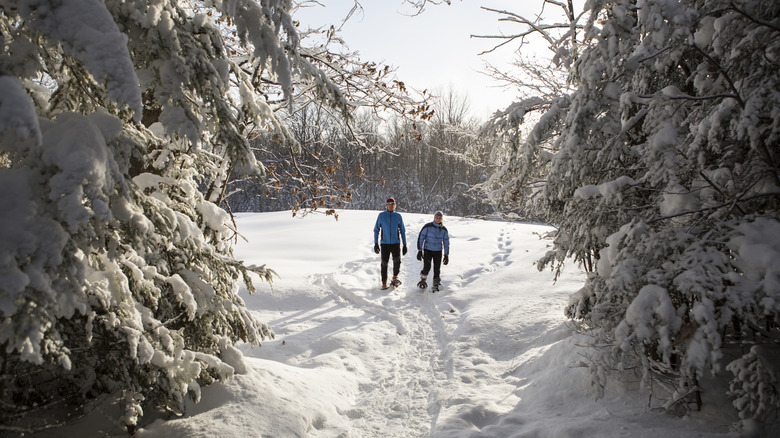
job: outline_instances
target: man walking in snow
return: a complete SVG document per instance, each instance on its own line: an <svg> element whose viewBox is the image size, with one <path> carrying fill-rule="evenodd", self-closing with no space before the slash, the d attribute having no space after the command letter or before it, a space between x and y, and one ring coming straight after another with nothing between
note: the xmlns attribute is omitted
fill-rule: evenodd
<svg viewBox="0 0 780 438"><path fill-rule="evenodd" d="M432 292L438 291L440 284L440 271L442 260L444 265L447 265L449 261L449 237L447 229L443 224L443 212L437 211L434 215L434 221L423 226L418 236L417 245L418 252L417 259L423 261L423 268L421 272L421 279L417 286L423 289L427 287L427 277L433 263L433 283Z"/></svg>
<svg viewBox="0 0 780 438"><path fill-rule="evenodd" d="M400 271L401 259L401 255L407 254L407 248L404 223L401 215L394 211L396 204L395 199L391 197L386 200L386 211L378 215L374 229L374 252L381 255L381 269L382 289L388 289L387 280L389 259L392 254L393 262L393 273L391 285L395 287L401 284L398 275ZM380 246L380 234L381 236L381 249ZM401 248L401 241L404 243Z"/></svg>

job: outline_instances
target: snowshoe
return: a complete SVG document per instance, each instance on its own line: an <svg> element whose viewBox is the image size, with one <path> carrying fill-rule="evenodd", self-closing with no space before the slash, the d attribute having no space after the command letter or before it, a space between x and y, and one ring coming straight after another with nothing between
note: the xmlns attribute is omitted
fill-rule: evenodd
<svg viewBox="0 0 780 438"><path fill-rule="evenodd" d="M427 284L425 280L422 280L417 283L417 287L421 289L426 289L428 285Z"/></svg>
<svg viewBox="0 0 780 438"><path fill-rule="evenodd" d="M395 278L391 281L390 285L394 287L397 287L401 285L402 284L401 281L396 278Z"/></svg>
<svg viewBox="0 0 780 438"><path fill-rule="evenodd" d="M387 284L382 284L381 287L382 290L387 290L389 288Z"/></svg>
<svg viewBox="0 0 780 438"><path fill-rule="evenodd" d="M432 288L432 292L434 292L434 293L440 290L440 280L436 279L435 278L433 284Z"/></svg>

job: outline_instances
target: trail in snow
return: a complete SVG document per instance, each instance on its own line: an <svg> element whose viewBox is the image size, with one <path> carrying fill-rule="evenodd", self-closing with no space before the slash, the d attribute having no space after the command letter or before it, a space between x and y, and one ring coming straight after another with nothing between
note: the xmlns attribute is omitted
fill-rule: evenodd
<svg viewBox="0 0 780 438"><path fill-rule="evenodd" d="M411 257L405 257L400 275L403 285L397 289L381 290L373 283L366 284L366 279L379 278L379 257L370 257L346 263L334 273L314 276L314 283L321 286L347 305L385 320L395 328L398 341L387 345L380 364L373 364L370 382L362 385L354 407L346 414L353 419L353 436L427 436L435 432L442 407L453 404L453 394L460 384L474 384L478 380L464 372L461 382L454 381L456 373L453 355L459 347L451 338L456 325L445 321L457 317L457 310L446 302L446 292L465 288L487 273L511 266L512 242L507 230L502 228L495 238L495 244L488 253L474 258L467 269L453 272L446 266L441 266L448 279L439 293L432 293L430 287L424 290L417 288L420 264L407 262ZM475 352L459 351L460 356L467 358L463 364L468 367L488 363L486 359L474 358ZM471 242L488 237L472 237Z"/></svg>
<svg viewBox="0 0 780 438"><path fill-rule="evenodd" d="M396 336L395 342L388 344L379 359L383 363L373 364L370 383L363 384L354 408L346 414L354 420L354 436L424 436L429 433L438 416L437 386L452 376L451 358L448 357L446 333L441 314L427 292L408 285L413 284L413 275L402 275L403 285L394 290L382 291L375 287L366 288L361 279L351 273L362 264L349 263L337 273L322 276L318 281L340 299L361 311L378 316L391 324ZM375 260L365 260L361 266L377 264Z"/></svg>

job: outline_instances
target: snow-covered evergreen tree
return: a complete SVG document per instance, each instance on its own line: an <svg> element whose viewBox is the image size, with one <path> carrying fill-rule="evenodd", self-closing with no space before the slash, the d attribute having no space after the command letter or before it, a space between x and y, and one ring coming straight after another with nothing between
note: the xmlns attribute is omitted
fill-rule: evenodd
<svg viewBox="0 0 780 438"><path fill-rule="evenodd" d="M549 171L550 159L558 147L555 141L562 128L563 117L570 104L574 83L567 80L567 72L586 43L582 40L583 14L577 14L572 0L565 2L539 1L540 9L530 18L509 11L483 7L487 11L501 15L501 20L518 24L521 28L518 32L507 35L489 35L480 37L500 41L495 48L518 41L520 46L510 72L488 65L488 73L498 82L516 90L521 98L502 110L495 112L491 118L482 128L483 134L496 138L490 161L499 168L488 180L476 188L486 191L489 200L503 210L512 211L527 219L543 220L542 211L526 201L527 197L542 186ZM538 40L545 44L547 51L527 56L523 47Z"/></svg>
<svg viewBox="0 0 780 438"><path fill-rule="evenodd" d="M507 170L492 181L500 196L510 197L537 182L526 202L559 227L554 250L542 263L561 263L566 256L573 256L593 271L583 289L574 296L566 312L593 330L599 344L615 346L593 366L599 376L604 367L617 367L639 360L647 382L657 376L674 376L676 391L669 399L668 408L693 400L699 403L700 378L727 369L734 374L730 392L743 419L759 419L778 411L777 358L780 321L780 208L780 6L777 2L717 0L590 0L585 4L588 19L583 40L586 45L571 68L570 80L577 90L556 103L518 149ZM552 127L560 130L553 137L536 135Z"/></svg>
<svg viewBox="0 0 780 438"><path fill-rule="evenodd" d="M338 89L298 51L299 43L288 0L244 0L183 3L167 0L0 0L0 221L0 428L11 428L22 417L27 431L46 426L48 408L65 406L76 413L102 394L120 394L126 428L132 431L146 408L181 412L185 395L198 399L200 386L243 371L242 355L233 345L238 341L256 343L273 334L267 325L254 319L237 293L242 282L253 292L251 270L270 282L272 271L240 263L232 257L231 240L236 234L230 216L218 207L230 172L262 173L244 134L248 127L264 129L295 150L297 142L261 95L270 91L291 97L293 78L308 82L320 98L345 113L347 108Z"/></svg>

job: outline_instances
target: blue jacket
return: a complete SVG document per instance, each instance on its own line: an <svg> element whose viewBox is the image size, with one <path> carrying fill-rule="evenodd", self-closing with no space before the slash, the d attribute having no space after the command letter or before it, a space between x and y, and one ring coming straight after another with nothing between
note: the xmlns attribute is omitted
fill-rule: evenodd
<svg viewBox="0 0 780 438"><path fill-rule="evenodd" d="M406 244L405 228L402 217L399 213L395 212L384 211L378 215L374 229L374 243L391 244L396 244L400 243L399 237L402 239L404 247ZM381 229L381 242L379 242L380 231Z"/></svg>
<svg viewBox="0 0 780 438"><path fill-rule="evenodd" d="M425 225L421 230L418 236L417 247L418 251L443 251L444 256L449 254L449 237L447 229L442 225L431 222Z"/></svg>

